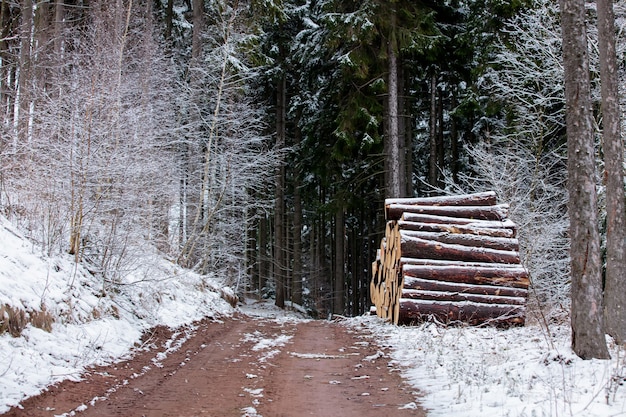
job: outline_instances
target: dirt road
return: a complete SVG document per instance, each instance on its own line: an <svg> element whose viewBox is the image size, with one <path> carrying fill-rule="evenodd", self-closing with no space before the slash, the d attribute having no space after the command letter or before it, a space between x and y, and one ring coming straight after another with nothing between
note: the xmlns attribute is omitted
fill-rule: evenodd
<svg viewBox="0 0 626 417"><path fill-rule="evenodd" d="M130 360L106 367L92 369L80 383L65 382L36 397L26 400L22 405L23 409L13 409L4 416L109 416L184 417L191 416L234 417L288 417L311 416L323 417L426 416L415 404L416 394L402 382L398 374L388 367L389 360L364 330L326 321L301 321L258 318L241 315L221 320L205 320L188 329L176 332L166 329L158 329L145 340L144 347Z"/></svg>

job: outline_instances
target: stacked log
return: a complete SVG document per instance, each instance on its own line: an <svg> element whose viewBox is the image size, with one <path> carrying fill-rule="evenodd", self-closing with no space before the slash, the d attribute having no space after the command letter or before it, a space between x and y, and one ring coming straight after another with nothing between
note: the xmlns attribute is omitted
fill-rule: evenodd
<svg viewBox="0 0 626 417"><path fill-rule="evenodd" d="M528 273L521 264L515 224L508 218L508 205L496 204L496 193L486 192L456 196L402 199L389 199L385 200L386 230L372 268L373 272L370 288L371 299L377 315L396 324L407 324L435 318L446 323L460 321L475 325L486 323L501 325L523 325L525 320L525 308L529 282Z"/></svg>

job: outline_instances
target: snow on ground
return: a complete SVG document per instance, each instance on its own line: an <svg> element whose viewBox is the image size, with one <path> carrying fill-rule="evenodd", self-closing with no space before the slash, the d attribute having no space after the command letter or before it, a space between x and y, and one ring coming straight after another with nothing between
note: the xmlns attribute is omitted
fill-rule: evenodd
<svg viewBox="0 0 626 417"><path fill-rule="evenodd" d="M84 369L93 364L104 364L126 356L147 328L160 324L172 327L184 325L206 316L229 315L233 309L218 296L219 282L184 271L152 254L148 254L127 278L118 293L102 297L102 283L73 263L70 257L47 258L4 219L0 219L0 305L19 306L25 310L40 310L42 305L57 319L50 333L28 325L20 337L14 338L7 333L0 335L0 414L26 397L35 395L51 384L64 379L78 379ZM610 342L612 357L610 361L582 361L571 352L569 325L551 325L548 331L536 324L506 330L491 328L445 327L429 324L413 327L396 327L381 322L377 317L364 316L347 321L371 331L391 351L390 368L398 370L419 393L415 396L432 417L545 417L575 416L588 417L626 416L626 352ZM278 309L270 303L262 303L246 300L240 311L259 318L285 322L305 319L296 305L291 311ZM284 344L290 336L270 339L259 333L243 336L265 350ZM251 406L244 415L257 416L256 411Z"/></svg>
<svg viewBox="0 0 626 417"><path fill-rule="evenodd" d="M626 352L608 341L613 359L607 361L593 360L583 361L572 352L570 346L570 331L568 325L552 325L547 332L537 324L530 324L525 327L508 329L457 327L444 327L430 323L415 327L398 327L382 323L377 317L365 316L352 320L369 328L380 341L391 349L390 367L397 369L409 383L424 396L418 399L431 417L463 417L517 417L570 416L593 417L626 416Z"/></svg>
<svg viewBox="0 0 626 417"><path fill-rule="evenodd" d="M95 364L100 365L124 358L139 340L144 330L157 325L175 327L188 324L207 316L221 316L231 314L232 308L219 296L220 282L183 270L152 253L137 261L116 291L103 296L103 282L75 264L71 256L47 257L42 255L40 249L23 236L4 218L0 216L0 306L9 306L26 311L41 311L42 306L56 319L50 333L28 325L18 338L5 333L0 335L0 414L5 412L24 398L38 394L47 386L65 379L77 380L85 368ZM7 320L6 314L0 320Z"/></svg>
<svg viewBox="0 0 626 417"><path fill-rule="evenodd" d="M287 303L284 309L279 308L270 300L265 300L259 301L255 299L246 298L242 305L238 307L239 311L249 316L270 319L278 323L291 323L309 319L301 306L294 304Z"/></svg>

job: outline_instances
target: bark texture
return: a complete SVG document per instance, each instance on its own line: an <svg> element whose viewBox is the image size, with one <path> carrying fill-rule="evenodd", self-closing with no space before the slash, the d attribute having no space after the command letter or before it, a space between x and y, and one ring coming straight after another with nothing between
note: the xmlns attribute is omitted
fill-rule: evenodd
<svg viewBox="0 0 626 417"><path fill-rule="evenodd" d="M626 270L625 226L624 189L623 148L620 125L620 115L615 37L615 20L612 0L598 0L596 4L598 16L598 38L599 44L603 126L603 149L605 165L607 214L606 249L605 308L606 331L619 343L626 343L626 306L624 300L626 293L626 280L623 275Z"/></svg>
<svg viewBox="0 0 626 417"><path fill-rule="evenodd" d="M566 107L566 121L568 152L568 187L569 197L568 210L570 219L571 259L571 308L572 348L577 355L584 359L598 358L603 359L609 357L604 335L599 231L597 225L596 179L595 164L594 134L592 121L589 67L585 21L585 0L560 0Z"/></svg>

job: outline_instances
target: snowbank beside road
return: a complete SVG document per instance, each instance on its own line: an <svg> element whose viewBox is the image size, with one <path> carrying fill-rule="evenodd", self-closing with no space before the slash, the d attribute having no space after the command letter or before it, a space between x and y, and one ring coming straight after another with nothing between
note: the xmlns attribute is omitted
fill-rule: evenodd
<svg viewBox="0 0 626 417"><path fill-rule="evenodd" d="M553 324L548 332L537 324L503 330L490 327L444 327L430 323L415 327L398 327L385 324L377 317L361 317L354 320L371 330L379 342L390 348L391 356L390 366L402 373L404 378L423 395L421 403L431 417L528 417L569 416L592 417L626 416L626 352L608 340L612 359L607 361L595 360L581 360L570 349L570 329L566 324Z"/></svg>
<svg viewBox="0 0 626 417"><path fill-rule="evenodd" d="M24 319L44 310L52 326L51 333L24 323L17 326L22 335L14 337L7 332L0 334L0 413L5 412L25 398L40 393L48 386L64 379L78 379L86 367L108 363L124 357L139 341L144 330L157 325L177 327L205 317L231 314L233 310L219 295L220 283L182 269L154 254L147 253L114 291L106 291L101 280L74 263L71 256L46 257L42 255L40 249L23 236L4 218L0 217L0 305L4 306L2 322L7 323L10 311L25 313Z"/></svg>

